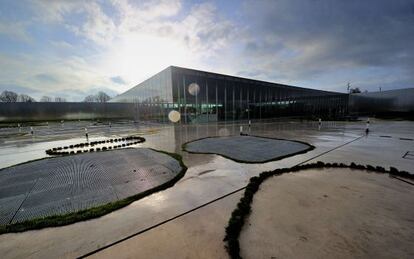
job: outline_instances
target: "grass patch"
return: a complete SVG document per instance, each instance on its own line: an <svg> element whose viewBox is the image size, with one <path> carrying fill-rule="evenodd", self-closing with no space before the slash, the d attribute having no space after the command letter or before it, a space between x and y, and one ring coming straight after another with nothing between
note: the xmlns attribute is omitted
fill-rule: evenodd
<svg viewBox="0 0 414 259"><path fill-rule="evenodd" d="M316 163L299 165L289 168L284 168L263 172L258 176L251 177L249 183L246 187L244 194L238 203L236 208L232 213L225 231L225 237L223 241L226 242L225 247L230 257L236 259L241 259L239 239L240 233L247 218L251 211L251 204L253 200L254 194L258 191L260 186L267 178L284 174L285 173L296 172L307 169L326 168L348 168L369 171L367 172L384 173L388 174L391 176L396 176L409 179L414 180L414 175L408 172L399 170L393 167L388 170L380 166L362 165L352 163L348 165L341 163L325 163L320 161Z"/></svg>
<svg viewBox="0 0 414 259"><path fill-rule="evenodd" d="M12 224L4 225L0 225L0 234L17 232L21 232L29 230L42 229L42 228L68 225L77 222L97 218L104 215L126 206L144 197L154 193L171 187L186 174L187 168L184 164L180 155L159 150L153 149L152 150L169 155L178 161L182 169L176 176L169 181L151 189L137 194L121 200L83 210L62 215L57 215L34 219Z"/></svg>

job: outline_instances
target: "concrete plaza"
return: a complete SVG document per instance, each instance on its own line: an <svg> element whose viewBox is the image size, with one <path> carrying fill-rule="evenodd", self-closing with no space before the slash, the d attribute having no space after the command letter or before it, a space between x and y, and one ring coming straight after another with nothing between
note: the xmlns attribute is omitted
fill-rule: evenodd
<svg viewBox="0 0 414 259"><path fill-rule="evenodd" d="M302 141L312 145L316 148L306 153L271 162L260 164L241 164L218 155L192 154L181 150L182 144L198 139L213 136L238 135L240 123L227 123L196 125L124 125L115 130L118 126L98 128L90 133L92 139L138 133L148 140L139 146L153 148L182 154L184 163L188 168L186 175L173 187L135 202L126 207L96 219L77 223L68 226L0 235L0 253L3 258L28 257L42 258L47 257L77 257L87 255L98 258L113 257L122 258L133 257L158 258L162 257L179 258L183 257L196 258L227 258L223 240L225 227L232 211L235 207L250 177L265 171L283 167L289 167L302 163L321 161L366 164L388 168L392 166L404 171L414 172L414 162L410 154L414 153L414 122L400 121L384 121L371 119L371 134L365 135L365 122L324 122L320 128L316 122L289 121L252 123L251 135ZM45 156L44 149L79 142L83 135L83 130L74 130L65 135L54 134L43 134L34 139L29 136L21 136L17 138L4 138L0 151L0 163L7 165Z"/></svg>
<svg viewBox="0 0 414 259"><path fill-rule="evenodd" d="M252 211L245 223L239 239L241 249L240 254L243 258L399 258L414 258L414 248L412 244L414 238L414 205L413 201L414 191L414 186L384 174L363 170L344 168L324 168L303 170L296 173L285 174L265 180L255 195L252 205Z"/></svg>

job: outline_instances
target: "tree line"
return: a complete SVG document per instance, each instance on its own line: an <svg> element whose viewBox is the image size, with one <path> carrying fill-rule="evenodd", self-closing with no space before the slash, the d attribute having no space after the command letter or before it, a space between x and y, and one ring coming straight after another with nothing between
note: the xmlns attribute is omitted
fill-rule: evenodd
<svg viewBox="0 0 414 259"><path fill-rule="evenodd" d="M18 94L12 91L10 91L4 90L0 95L0 102L12 103L17 102L36 102L38 101L34 98L26 94ZM84 98L83 102L96 102L103 103L108 101L112 98L109 95L104 92L100 91L95 95L89 95ZM59 96L55 97L46 96L42 96L39 100L39 102L67 102L66 98L60 97Z"/></svg>

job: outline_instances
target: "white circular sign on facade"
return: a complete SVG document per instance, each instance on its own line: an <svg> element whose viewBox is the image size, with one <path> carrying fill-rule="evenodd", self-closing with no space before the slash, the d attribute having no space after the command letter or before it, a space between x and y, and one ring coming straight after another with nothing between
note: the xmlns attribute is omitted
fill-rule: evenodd
<svg viewBox="0 0 414 259"><path fill-rule="evenodd" d="M181 116L179 112L174 110L173 110L169 112L168 117L171 122L175 122L174 123L179 121Z"/></svg>
<svg viewBox="0 0 414 259"><path fill-rule="evenodd" d="M200 90L200 88L198 84L196 83L191 83L188 87L188 92L192 95L194 96L198 95L198 94Z"/></svg>

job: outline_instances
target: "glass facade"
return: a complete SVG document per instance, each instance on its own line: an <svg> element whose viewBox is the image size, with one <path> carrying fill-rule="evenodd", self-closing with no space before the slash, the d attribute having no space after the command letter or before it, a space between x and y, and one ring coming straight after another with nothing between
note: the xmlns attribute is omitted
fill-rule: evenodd
<svg viewBox="0 0 414 259"><path fill-rule="evenodd" d="M291 116L315 116L327 118L341 117L347 114L348 102L348 95L337 93L297 87L248 79L177 67L169 67L115 98L111 102L132 102L136 104L137 119L148 120L167 121L169 111L174 110L181 112L181 121L185 123L198 122L243 120L254 119L261 119Z"/></svg>

